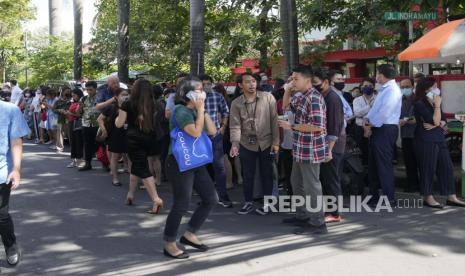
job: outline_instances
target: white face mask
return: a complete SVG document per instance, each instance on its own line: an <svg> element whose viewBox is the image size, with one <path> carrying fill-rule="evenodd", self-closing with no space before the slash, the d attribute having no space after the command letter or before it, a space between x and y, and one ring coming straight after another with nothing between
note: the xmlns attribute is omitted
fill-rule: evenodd
<svg viewBox="0 0 465 276"><path fill-rule="evenodd" d="M124 102L128 100L129 99L129 95L125 96L120 96L121 101Z"/></svg>
<svg viewBox="0 0 465 276"><path fill-rule="evenodd" d="M191 91L187 93L186 97L190 99L191 100L205 100L206 98L206 93L204 91L200 92Z"/></svg>
<svg viewBox="0 0 465 276"><path fill-rule="evenodd" d="M440 89L436 87L437 88L435 88L432 90L431 91L434 95L439 96L441 95L441 93Z"/></svg>

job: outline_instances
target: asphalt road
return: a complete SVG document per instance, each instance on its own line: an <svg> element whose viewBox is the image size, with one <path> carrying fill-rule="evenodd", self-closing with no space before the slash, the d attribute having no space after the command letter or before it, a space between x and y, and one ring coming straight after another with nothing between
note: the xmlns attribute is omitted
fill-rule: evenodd
<svg viewBox="0 0 465 276"><path fill-rule="evenodd" d="M123 175L123 187L112 187L109 174L98 168L90 172L80 172L66 167L70 159L65 155L58 155L44 146L25 144L22 186L11 196L10 211L14 220L19 243L23 252L22 262L14 268L8 266L2 253L0 265L3 274L10 275L233 275L443 275L451 274L458 275L464 272L465 250L465 209L451 207L437 211L425 208L406 209L398 208L392 213L355 213L345 214L343 223L329 226L329 234L321 237L297 236L291 234L293 228L279 223L286 214L274 214L263 217L252 214L245 216L236 215L239 205L232 209L216 208L199 234L201 239L213 249L206 253L191 252L191 258L183 261L169 260L162 255L162 233L167 213L167 207L158 216L144 213L151 206L146 191L137 191L136 205L132 207L123 205L127 191L128 175ZM169 184L165 183L159 189L168 209L171 201ZM242 197L240 188L232 191L233 200L240 201ZM198 200L194 196L192 209Z"/></svg>

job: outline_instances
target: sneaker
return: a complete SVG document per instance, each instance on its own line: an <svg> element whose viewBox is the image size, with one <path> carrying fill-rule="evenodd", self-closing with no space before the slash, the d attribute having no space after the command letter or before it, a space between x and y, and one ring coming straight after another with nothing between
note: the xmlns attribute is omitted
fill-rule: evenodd
<svg viewBox="0 0 465 276"><path fill-rule="evenodd" d="M260 207L256 209L255 208L255 212L260 215L263 216L268 215L269 213L269 212L267 209L266 211L264 207Z"/></svg>
<svg viewBox="0 0 465 276"><path fill-rule="evenodd" d="M73 168L77 166L77 163L74 159L72 162L67 165L67 168Z"/></svg>
<svg viewBox="0 0 465 276"><path fill-rule="evenodd" d="M6 251L7 263L10 265L14 266L18 264L20 260L20 251L16 244L13 245L5 250Z"/></svg>
<svg viewBox="0 0 465 276"><path fill-rule="evenodd" d="M57 147L54 145L53 145L49 147L50 148L48 149L57 150Z"/></svg>
<svg viewBox="0 0 465 276"><path fill-rule="evenodd" d="M45 145L49 145L53 143L53 141L49 140L49 141L42 143Z"/></svg>
<svg viewBox="0 0 465 276"><path fill-rule="evenodd" d="M297 228L294 230L294 234L298 235L313 234L319 235L322 234L327 234L328 232L327 228L325 223L321 224L323 225L317 226L312 225L308 224L307 226L304 226Z"/></svg>
<svg viewBox="0 0 465 276"><path fill-rule="evenodd" d="M85 161L81 160L77 160L76 163L76 167L80 168L85 166Z"/></svg>
<svg viewBox="0 0 465 276"><path fill-rule="evenodd" d="M238 214L243 215L245 215L253 211L254 209L253 203L249 202L246 202L243 206L239 212L238 210Z"/></svg>
<svg viewBox="0 0 465 276"><path fill-rule="evenodd" d="M342 219L340 215L335 215L337 216L333 215L329 214L330 215L325 216L325 223L336 223L341 222Z"/></svg>
<svg viewBox="0 0 465 276"><path fill-rule="evenodd" d="M220 199L218 202L218 204L224 207L225 208L233 208L233 204L232 202L228 200L224 200Z"/></svg>

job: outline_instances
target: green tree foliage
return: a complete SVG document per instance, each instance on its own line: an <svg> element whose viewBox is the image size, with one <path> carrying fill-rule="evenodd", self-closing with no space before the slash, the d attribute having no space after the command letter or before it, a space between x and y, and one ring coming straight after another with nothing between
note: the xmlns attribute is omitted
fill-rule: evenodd
<svg viewBox="0 0 465 276"><path fill-rule="evenodd" d="M41 84L52 82L67 80L71 80L73 76L73 40L70 38L44 37L43 39L51 41L44 46L31 50L29 58L29 65L31 77L30 86L35 87Z"/></svg>
<svg viewBox="0 0 465 276"><path fill-rule="evenodd" d="M226 79L230 77L230 67L242 56L254 56L259 57L262 49L267 48L267 55L271 56L279 54L279 23L277 15L277 0L206 0L205 31L205 56L206 72L218 79ZM189 71L189 0L160 0L156 1L146 0L131 1L130 14L130 68L145 67L154 71L163 79L173 79L176 74L181 71ZM98 11L91 48L90 65L97 70L106 70L116 62L116 33L117 13L116 0L99 0L96 7ZM261 12L264 7L268 12Z"/></svg>
<svg viewBox="0 0 465 276"><path fill-rule="evenodd" d="M30 0L0 0L0 10L3 14L0 20L0 81L4 82L6 78L11 78L16 77L15 71L17 71L18 63L22 61L24 58L23 33L21 29L21 23L32 18L33 11L30 7Z"/></svg>

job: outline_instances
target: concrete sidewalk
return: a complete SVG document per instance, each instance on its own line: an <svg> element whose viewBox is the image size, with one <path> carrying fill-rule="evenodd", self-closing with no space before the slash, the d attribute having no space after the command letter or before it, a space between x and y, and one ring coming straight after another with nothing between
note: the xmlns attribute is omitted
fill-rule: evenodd
<svg viewBox="0 0 465 276"><path fill-rule="evenodd" d="M109 174L99 169L81 173L74 169L66 169L69 157L49 151L44 145L25 145L22 186L12 194L10 209L15 221L18 240L23 250L23 260L15 269L7 266L3 253L0 265L4 274L13 275L249 275L458 275L464 270L465 250L465 209L447 207L443 210L434 210L427 208L405 209L395 209L393 213L357 213L345 214L343 223L329 226L329 234L318 237L292 235L293 228L280 223L286 214L274 214L263 217L253 214L242 216L236 214L239 204L233 209L216 208L199 234L201 239L213 249L206 253L191 252L191 259L179 261L168 259L162 255L162 233L171 198L169 184L160 185L159 190L166 206L160 215L151 215L144 213L151 205L146 191L137 191L135 207L124 206L128 183L128 175L123 175L123 187L113 187ZM231 192L234 200L241 201L242 195L240 188ZM193 197L192 210L199 198Z"/></svg>

